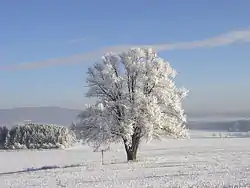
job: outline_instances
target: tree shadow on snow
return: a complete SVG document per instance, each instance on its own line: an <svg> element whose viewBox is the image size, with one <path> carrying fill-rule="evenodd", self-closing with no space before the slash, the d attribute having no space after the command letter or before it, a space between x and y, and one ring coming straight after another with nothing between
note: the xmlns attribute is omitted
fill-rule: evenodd
<svg viewBox="0 0 250 188"><path fill-rule="evenodd" d="M73 164L71 165L59 166L55 165L47 166L43 166L39 168L28 168L24 170L16 171L8 172L4 172L0 173L0 176L7 175L17 174L21 173L25 173L32 172L41 171L53 169L63 169L68 168L81 167L86 165L78 164Z"/></svg>

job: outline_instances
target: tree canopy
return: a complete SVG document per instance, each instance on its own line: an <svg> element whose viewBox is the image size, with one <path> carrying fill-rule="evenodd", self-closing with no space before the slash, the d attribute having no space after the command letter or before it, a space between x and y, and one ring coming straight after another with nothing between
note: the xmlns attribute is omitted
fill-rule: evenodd
<svg viewBox="0 0 250 188"><path fill-rule="evenodd" d="M177 72L172 68L168 62L161 58L151 48L135 48L119 54L112 53L108 53L103 56L102 61L95 64L87 70L87 84L89 88L86 96L96 98L96 104L88 106L80 116L80 123L82 127L82 137L86 142L94 143L96 147L118 141L122 140L125 146L128 160L132 160L136 159L136 155L139 144L142 138L150 140L154 138L160 139L162 137L170 136L175 138L186 137L188 132L186 128L186 115L182 106L183 99L187 96L188 90L184 88L177 87L174 81Z"/></svg>

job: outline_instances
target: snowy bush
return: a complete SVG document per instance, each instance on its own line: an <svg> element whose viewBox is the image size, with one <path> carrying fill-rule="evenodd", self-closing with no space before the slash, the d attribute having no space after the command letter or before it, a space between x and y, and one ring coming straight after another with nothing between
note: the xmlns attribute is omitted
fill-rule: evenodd
<svg viewBox="0 0 250 188"><path fill-rule="evenodd" d="M27 124L23 125L18 125L9 130L8 134L5 141L4 147L7 149L43 149L60 148L64 148L72 146L76 141L76 137L74 133L72 131L65 127L57 125L49 124Z"/></svg>

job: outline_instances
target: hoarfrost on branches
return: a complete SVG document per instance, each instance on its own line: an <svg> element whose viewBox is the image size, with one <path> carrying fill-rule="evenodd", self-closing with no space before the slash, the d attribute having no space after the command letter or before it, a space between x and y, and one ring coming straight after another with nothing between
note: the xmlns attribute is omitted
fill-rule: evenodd
<svg viewBox="0 0 250 188"><path fill-rule="evenodd" d="M160 139L164 136L169 136L179 138L188 136L188 132L185 127L186 123L186 116L182 106L182 101L187 95L188 91L184 88L178 88L174 81L177 72L172 68L168 62L161 58L150 48L136 48L120 54L108 53L104 55L101 62L88 69L87 83L89 88L86 96L97 98L96 104L88 106L83 113L79 115L80 119L79 126L82 126L82 138L98 147L102 144L107 144L121 140L123 141L129 158L135 158L136 154L141 138L146 138L149 140L156 138Z"/></svg>
<svg viewBox="0 0 250 188"><path fill-rule="evenodd" d="M72 131L65 127L57 125L51 124L38 124L28 123L30 124L18 125L14 127L9 130L5 140L4 147L7 149L38 149L42 148L44 149L59 148L63 148L72 146L77 140L75 135Z"/></svg>

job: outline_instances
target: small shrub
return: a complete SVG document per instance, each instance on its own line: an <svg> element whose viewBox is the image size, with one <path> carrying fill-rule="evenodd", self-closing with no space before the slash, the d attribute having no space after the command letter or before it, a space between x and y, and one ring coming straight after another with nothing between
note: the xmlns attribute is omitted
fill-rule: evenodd
<svg viewBox="0 0 250 188"><path fill-rule="evenodd" d="M75 135L72 131L65 127L57 125L49 124L26 124L24 125L18 125L9 130L6 138L5 141L4 147L7 149L43 149L62 148L66 148L72 146L77 141Z"/></svg>

